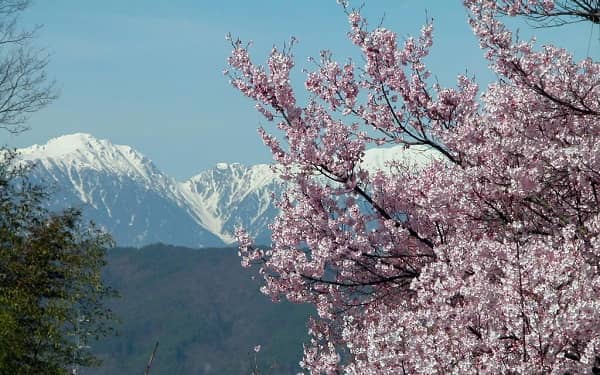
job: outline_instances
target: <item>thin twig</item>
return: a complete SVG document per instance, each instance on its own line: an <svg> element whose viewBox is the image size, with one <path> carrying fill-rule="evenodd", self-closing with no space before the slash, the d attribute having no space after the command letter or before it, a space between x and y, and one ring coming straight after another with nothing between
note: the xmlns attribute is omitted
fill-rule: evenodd
<svg viewBox="0 0 600 375"><path fill-rule="evenodd" d="M151 355L145 371L144 375L149 375L151 367L157 351L159 344L159 342L157 341L154 347L154 349Z"/></svg>

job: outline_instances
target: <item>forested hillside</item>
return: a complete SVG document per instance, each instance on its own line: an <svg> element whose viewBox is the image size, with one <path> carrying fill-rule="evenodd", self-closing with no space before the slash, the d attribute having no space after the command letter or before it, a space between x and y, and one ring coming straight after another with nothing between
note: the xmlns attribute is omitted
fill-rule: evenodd
<svg viewBox="0 0 600 375"><path fill-rule="evenodd" d="M105 273L107 283L120 291L122 297L112 305L120 321L120 336L104 340L94 345L94 350L105 361L101 369L81 369L82 374L131 374L143 372L155 342L160 342L151 374L236 374L249 373L254 365L254 345L262 345L257 357L259 367L267 373L278 374L296 373L302 353L302 343L306 337L306 319L310 311L308 307L286 303L273 304L259 292L258 280L252 280L252 272L241 268L235 249L204 249L200 250L162 245L154 245L142 248L117 248L109 251Z"/></svg>

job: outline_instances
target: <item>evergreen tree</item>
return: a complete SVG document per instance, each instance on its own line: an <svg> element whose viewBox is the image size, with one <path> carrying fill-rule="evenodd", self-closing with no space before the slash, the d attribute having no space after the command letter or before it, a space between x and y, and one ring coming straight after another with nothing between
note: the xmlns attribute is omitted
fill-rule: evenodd
<svg viewBox="0 0 600 375"><path fill-rule="evenodd" d="M88 343L91 338L102 336L111 330L109 324L113 317L111 311L103 305L105 298L116 295L114 291L102 284L101 274L106 248L111 245L110 236L91 225L83 225L80 211L72 209L57 213L50 213L43 207L48 195L43 188L30 184L27 179L27 170L17 164L14 152L5 152L0 161L0 374L57 374L66 373L67 369L81 365L92 366L99 363L90 352Z"/></svg>

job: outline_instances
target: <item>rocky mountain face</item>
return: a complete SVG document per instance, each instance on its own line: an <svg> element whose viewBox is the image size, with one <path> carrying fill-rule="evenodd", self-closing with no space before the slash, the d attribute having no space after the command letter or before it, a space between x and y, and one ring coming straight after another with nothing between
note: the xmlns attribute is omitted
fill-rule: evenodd
<svg viewBox="0 0 600 375"><path fill-rule="evenodd" d="M268 224L276 215L277 211L273 203L275 198L283 189L276 175L268 165L262 164L249 167L236 163L231 164L219 163L215 168L204 171L181 184L181 190L195 211L195 215L227 244L232 243L234 239L232 235L238 226L243 226L260 242L265 243L269 241L270 235Z"/></svg>
<svg viewBox="0 0 600 375"><path fill-rule="evenodd" d="M75 205L83 210L85 218L94 221L112 234L120 246L140 246L158 242L191 247L221 246L233 242L232 232L237 224L247 226L253 234L267 238L269 233L264 232L266 221L277 213L272 205L271 193L276 187L276 178L267 165L248 167L237 164L219 164L213 169L205 171L185 182L179 182L163 173L147 158L129 146L115 145L107 140L99 140L87 134L74 134L53 139L44 145L37 145L19 150L23 159L35 164L32 174L35 180L50 185L53 190L51 209L60 209Z"/></svg>
<svg viewBox="0 0 600 375"><path fill-rule="evenodd" d="M268 224L278 212L273 203L283 188L280 181L268 165L245 166L238 163L218 163L214 168L204 171L184 182L179 182L162 172L146 157L128 146L112 144L109 140L99 140L88 134L72 134L53 139L44 145L35 145L19 151L25 161L35 164L32 173L34 180L52 187L53 192L50 209L57 210L72 206L81 208L86 219L93 221L110 232L119 246L140 246L160 242L174 245L194 247L208 247L228 245L234 242L233 232L237 226L244 226L260 243L268 243L270 236ZM385 169L385 160L400 159L420 163L427 159L427 153L416 150L405 151L397 147L390 149L368 151L365 157L365 166L369 169Z"/></svg>

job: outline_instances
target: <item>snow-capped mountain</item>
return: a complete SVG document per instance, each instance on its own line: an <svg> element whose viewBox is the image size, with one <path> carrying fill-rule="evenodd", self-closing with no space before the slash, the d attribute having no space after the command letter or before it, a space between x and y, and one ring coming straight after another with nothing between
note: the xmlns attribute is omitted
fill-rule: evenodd
<svg viewBox="0 0 600 375"><path fill-rule="evenodd" d="M32 173L33 178L45 184L51 184L54 190L50 209L61 209L72 206L81 207L86 219L94 221L112 234L118 244L125 246L140 246L156 242L195 247L220 246L234 242L233 232L238 225L243 225L259 242L268 243L269 236L268 224L277 213L273 200L282 190L281 182L268 165L245 166L237 163L218 163L214 168L204 171L184 182L179 182L162 172L146 157L128 146L116 145L107 140L99 140L88 134L73 134L52 139L44 145L36 145L19 150L24 160L35 164ZM394 148L368 151L364 159L364 167L371 170L386 169L386 161L397 159L410 164L422 165L432 156L429 152L419 149L402 150L400 146Z"/></svg>
<svg viewBox="0 0 600 375"><path fill-rule="evenodd" d="M226 244L235 241L232 235L237 226L241 225L260 242L267 243L269 239L268 223L277 213L276 209L273 204L273 196L278 194L282 189L280 182L275 173L265 164L261 164L250 167L237 163L230 164L218 163L215 168L204 171L181 184L181 190L194 213L212 232L217 234Z"/></svg>
<svg viewBox="0 0 600 375"><path fill-rule="evenodd" d="M74 134L53 139L43 146L34 146L20 150L22 157L37 164L32 174L41 181L51 184L54 191L51 209L59 209L70 206L80 207L83 211L86 219L92 220L110 232L119 245L131 245L138 246L155 242L160 242L191 246L213 246L222 244L221 240L209 230L200 225L197 220L186 211L186 202L182 201L177 182L160 171L156 167L150 160L128 146L114 145L106 140L99 140L87 134Z"/></svg>

